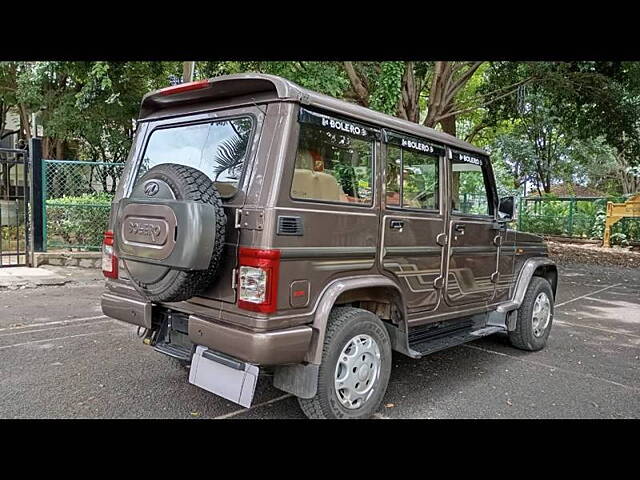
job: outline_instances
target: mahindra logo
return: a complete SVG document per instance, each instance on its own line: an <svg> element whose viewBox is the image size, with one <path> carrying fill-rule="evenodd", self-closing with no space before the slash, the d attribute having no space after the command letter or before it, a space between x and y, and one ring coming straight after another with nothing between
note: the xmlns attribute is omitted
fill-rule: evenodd
<svg viewBox="0 0 640 480"><path fill-rule="evenodd" d="M159 225L150 223L139 223L129 222L129 234L137 235L144 237L149 237L152 243L156 243L156 241L161 232L161 228Z"/></svg>
<svg viewBox="0 0 640 480"><path fill-rule="evenodd" d="M159 186L157 182L148 182L145 187L144 191L147 196L153 196L157 194L159 190Z"/></svg>

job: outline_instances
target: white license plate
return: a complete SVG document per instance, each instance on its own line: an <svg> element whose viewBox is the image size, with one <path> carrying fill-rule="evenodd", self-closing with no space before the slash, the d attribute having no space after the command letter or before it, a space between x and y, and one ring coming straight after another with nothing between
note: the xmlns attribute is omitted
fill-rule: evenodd
<svg viewBox="0 0 640 480"><path fill-rule="evenodd" d="M203 346L198 346L193 356L189 376L189 382L208 391L245 407L250 407L259 375L259 368L254 365L235 360L210 350Z"/></svg>

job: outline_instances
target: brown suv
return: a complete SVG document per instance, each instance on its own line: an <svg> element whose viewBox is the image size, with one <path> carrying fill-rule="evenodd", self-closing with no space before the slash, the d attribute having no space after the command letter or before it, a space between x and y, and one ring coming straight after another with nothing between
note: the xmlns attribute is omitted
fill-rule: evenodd
<svg viewBox="0 0 640 480"><path fill-rule="evenodd" d="M558 273L540 237L506 228L515 214L514 197L499 198L487 152L449 135L301 88L280 77L245 73L174 86L148 94L143 99L135 138L113 206L103 248L103 269L108 290L101 299L104 314L140 326L145 343L189 366L189 382L245 406L250 406L259 372L271 372L275 386L298 397L305 415L315 418L358 418L370 416L380 405L390 377L392 350L415 358L498 332L506 332L515 347L534 351L543 348L550 332Z"/></svg>

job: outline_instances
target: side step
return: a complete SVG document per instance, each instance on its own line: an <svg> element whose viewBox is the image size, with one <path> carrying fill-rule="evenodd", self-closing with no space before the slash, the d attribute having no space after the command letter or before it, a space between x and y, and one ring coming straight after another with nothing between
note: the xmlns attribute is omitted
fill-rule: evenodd
<svg viewBox="0 0 640 480"><path fill-rule="evenodd" d="M189 362L191 359L191 349L180 345L168 343L158 343L154 346L154 350L177 359Z"/></svg>
<svg viewBox="0 0 640 480"><path fill-rule="evenodd" d="M419 357L465 343L501 331L505 331L504 327L492 326L476 329L468 328L438 335L416 342L411 342L411 333L409 334L410 340L409 349L414 351L417 357Z"/></svg>

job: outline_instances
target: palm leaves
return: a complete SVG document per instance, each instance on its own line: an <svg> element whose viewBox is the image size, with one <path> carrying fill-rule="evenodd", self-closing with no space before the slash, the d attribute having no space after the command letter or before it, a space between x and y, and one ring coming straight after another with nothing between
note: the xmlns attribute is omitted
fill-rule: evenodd
<svg viewBox="0 0 640 480"><path fill-rule="evenodd" d="M246 136L241 136L236 132L234 137L230 137L224 140L218 147L214 158L217 164L213 169L215 176L214 181L217 181L219 176L224 172L228 170L230 178L237 179L246 153L248 144Z"/></svg>

